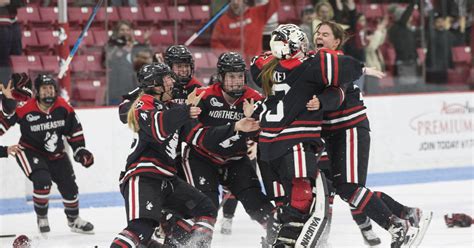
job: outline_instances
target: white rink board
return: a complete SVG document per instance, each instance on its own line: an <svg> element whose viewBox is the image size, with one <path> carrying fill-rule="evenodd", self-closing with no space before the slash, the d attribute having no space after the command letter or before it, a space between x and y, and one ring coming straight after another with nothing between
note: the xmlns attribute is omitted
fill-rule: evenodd
<svg viewBox="0 0 474 248"><path fill-rule="evenodd" d="M474 99L474 92L460 93L432 94L368 97L364 100L368 108L368 115L371 122L372 136L370 163L370 172L406 171L411 170L458 167L474 165L473 152L474 139L473 135ZM86 169L74 162L80 193L117 192L119 173L124 167L131 142L132 133L119 121L117 106L108 108L81 109L76 110L83 125L87 147L95 154L95 163L91 168ZM0 159L0 187L5 190L0 190L0 199L24 197L27 190L25 186L25 178L13 158ZM5 145L17 143L19 136L19 128L15 127L8 131L4 136L0 137L0 144ZM430 149L419 149L424 146Z"/></svg>

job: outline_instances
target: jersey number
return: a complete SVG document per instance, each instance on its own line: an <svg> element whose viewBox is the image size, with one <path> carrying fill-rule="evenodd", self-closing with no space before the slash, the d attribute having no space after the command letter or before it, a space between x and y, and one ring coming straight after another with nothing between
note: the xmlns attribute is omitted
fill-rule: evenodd
<svg viewBox="0 0 474 248"><path fill-rule="evenodd" d="M276 106L276 111L272 111L275 113L272 113L271 109L270 111L264 111L266 112L265 117L268 123L269 122L277 122L281 121L284 117L284 106L283 99L290 89L289 85L285 83L280 83L278 84L274 84L273 86L273 90L275 95L279 100ZM266 106L264 103L264 106L265 110L266 110Z"/></svg>

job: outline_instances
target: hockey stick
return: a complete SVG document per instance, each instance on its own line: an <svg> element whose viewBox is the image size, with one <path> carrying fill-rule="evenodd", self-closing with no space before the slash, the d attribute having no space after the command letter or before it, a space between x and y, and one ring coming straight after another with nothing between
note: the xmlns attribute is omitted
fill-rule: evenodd
<svg viewBox="0 0 474 248"><path fill-rule="evenodd" d="M0 238L9 238L16 237L16 234L2 234L4 235L0 235Z"/></svg>
<svg viewBox="0 0 474 248"><path fill-rule="evenodd" d="M212 24L229 8L230 4L230 2L229 2L220 9L214 16L197 32L192 35L184 44L186 46L188 46L197 38Z"/></svg>
<svg viewBox="0 0 474 248"><path fill-rule="evenodd" d="M68 68L68 67L72 60L80 45L92 22L101 6L102 6L103 0L100 0L94 8L85 26L75 43L73 48L70 53L65 63L61 66L60 71L57 78L61 79L64 75Z"/></svg>

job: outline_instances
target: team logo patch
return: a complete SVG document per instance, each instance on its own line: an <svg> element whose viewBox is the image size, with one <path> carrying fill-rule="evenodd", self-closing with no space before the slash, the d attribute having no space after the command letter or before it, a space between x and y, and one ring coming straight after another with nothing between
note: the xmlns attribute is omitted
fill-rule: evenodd
<svg viewBox="0 0 474 248"><path fill-rule="evenodd" d="M34 164L38 164L39 163L39 159L37 157L33 157L33 162Z"/></svg>
<svg viewBox="0 0 474 248"><path fill-rule="evenodd" d="M142 119L146 121L148 117L146 113L142 113L139 115L143 118Z"/></svg>
<svg viewBox="0 0 474 248"><path fill-rule="evenodd" d="M216 99L218 98L212 97L210 100L210 102L211 106L216 107L222 107L223 105L224 104L220 102Z"/></svg>
<svg viewBox="0 0 474 248"><path fill-rule="evenodd" d="M28 114L27 116L26 114L26 119L28 122L32 122L37 120L41 117L40 116L36 116L32 114Z"/></svg>
<svg viewBox="0 0 474 248"><path fill-rule="evenodd" d="M147 201L146 205L146 209L150 211L152 210L153 206L153 204L149 201Z"/></svg>

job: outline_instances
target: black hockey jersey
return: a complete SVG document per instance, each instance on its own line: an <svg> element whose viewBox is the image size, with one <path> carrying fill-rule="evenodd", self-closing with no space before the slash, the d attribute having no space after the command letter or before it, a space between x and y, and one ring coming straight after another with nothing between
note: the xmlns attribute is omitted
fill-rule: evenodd
<svg viewBox="0 0 474 248"><path fill-rule="evenodd" d="M17 108L14 115L8 118L0 118L0 122L7 130L16 123L20 124L21 137L19 143L22 146L30 149L51 159L56 159L64 156L64 152L63 135L66 136L68 142L75 153L81 148L85 148L85 142L82 127L78 117L71 106L61 97L57 97L55 102L47 113L40 110L36 98L29 99L23 106Z"/></svg>
<svg viewBox="0 0 474 248"><path fill-rule="evenodd" d="M181 142L184 142L200 148L205 151L211 153L222 153L223 148L219 148L218 144L236 135L234 131L234 125L227 125L215 127L205 127L196 120L189 117L189 106L183 104L165 103L159 101L152 96L146 94L141 96L134 112L140 128L132 144L132 151L127 160L126 170L121 177L121 182L124 182L134 175L139 175L151 177L172 177L176 175L176 168Z"/></svg>
<svg viewBox="0 0 474 248"><path fill-rule="evenodd" d="M369 129L369 123L366 112L366 107L363 102L362 93L358 87L353 83L349 83L345 90L345 99L339 108L335 111L329 111L324 113L324 117L322 129L323 138L337 131L349 129L355 127L363 127ZM336 51L340 56L344 54L340 51Z"/></svg>
<svg viewBox="0 0 474 248"><path fill-rule="evenodd" d="M205 92L198 106L203 110L199 116L199 121L205 126L213 126L224 125L238 121L244 118L243 107L244 100L254 99L255 102L259 102L264 98L261 94L247 86L244 86L246 90L243 96L237 99L234 103L230 104L226 101L223 95L221 83L217 83L197 90L197 96L203 91ZM208 159L216 164L224 164L230 160L238 160L247 154L247 148L246 139L249 134L235 136L232 140L227 140L218 145L222 147L232 148L236 153L231 155L228 150L224 151L226 155L222 154L209 153L198 147L189 147L191 155L197 155Z"/></svg>
<svg viewBox="0 0 474 248"><path fill-rule="evenodd" d="M344 56L339 56L334 52L323 50L314 55L302 58L297 58L279 61L272 76L275 83L272 88L274 94L267 97L257 112L259 115L261 130L259 137L259 142L261 159L268 161L275 159L284 154L293 146L301 142L308 142L322 147L321 130L324 111L336 110L344 100L344 90L342 86L355 80L362 75L362 64L350 57ZM273 59L273 55L262 55L254 58L251 68L253 79L257 84L261 84L260 75L263 66ZM305 104L316 94L321 102L321 109L317 111L308 111Z"/></svg>
<svg viewBox="0 0 474 248"><path fill-rule="evenodd" d="M173 98L172 102L180 104L184 104L187 97L195 88L199 88L203 86L203 84L194 77L192 77L190 81L183 87L177 83L175 83L173 91Z"/></svg>
<svg viewBox="0 0 474 248"><path fill-rule="evenodd" d="M195 78L193 76L190 81L184 87L176 85L173 90L173 98L172 102L180 104L184 104L187 98L188 94L192 92L195 88L199 88L203 86L203 84ZM141 91L140 88L135 88L135 89L122 96L122 101L119 107L119 117L122 123L127 124L127 114L130 107L138 96Z"/></svg>

